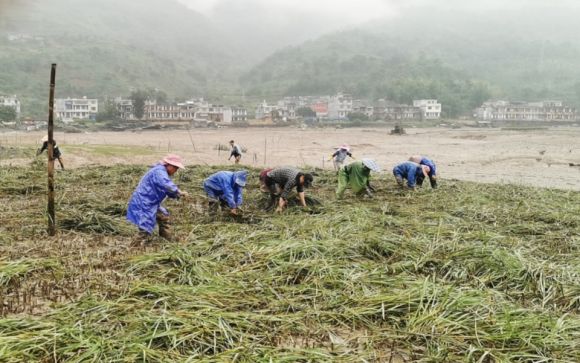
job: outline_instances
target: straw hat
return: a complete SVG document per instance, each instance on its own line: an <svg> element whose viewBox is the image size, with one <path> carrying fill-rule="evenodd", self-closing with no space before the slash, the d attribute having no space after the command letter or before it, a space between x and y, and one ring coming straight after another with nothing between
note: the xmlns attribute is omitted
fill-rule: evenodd
<svg viewBox="0 0 580 363"><path fill-rule="evenodd" d="M338 149L343 149L347 151L350 151L350 146L346 144L344 144L335 148Z"/></svg>
<svg viewBox="0 0 580 363"><path fill-rule="evenodd" d="M381 169L377 163L373 160L368 158L363 158L362 161L363 165L364 165L371 170L375 172L380 172L381 170Z"/></svg>
<svg viewBox="0 0 580 363"><path fill-rule="evenodd" d="M47 142L48 140L48 135L46 135L41 139L41 143Z"/></svg>
<svg viewBox="0 0 580 363"><path fill-rule="evenodd" d="M183 164L182 159L179 155L173 154L168 154L170 155L166 155L162 160L163 165L164 164L168 164L174 166L178 168L184 169L185 168Z"/></svg>

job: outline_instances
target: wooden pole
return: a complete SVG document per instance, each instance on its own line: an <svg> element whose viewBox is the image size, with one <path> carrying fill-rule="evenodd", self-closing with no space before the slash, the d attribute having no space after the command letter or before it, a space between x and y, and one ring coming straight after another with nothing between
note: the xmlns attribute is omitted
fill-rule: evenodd
<svg viewBox="0 0 580 363"><path fill-rule="evenodd" d="M48 232L50 236L56 235L55 217L54 188L54 154L53 123L55 82L56 70L57 64L53 63L51 69L50 83L49 106L48 129L48 207Z"/></svg>
<svg viewBox="0 0 580 363"><path fill-rule="evenodd" d="M197 153L196 147L191 134L190 129L188 129L188 134L192 145L195 153L196 151Z"/></svg>

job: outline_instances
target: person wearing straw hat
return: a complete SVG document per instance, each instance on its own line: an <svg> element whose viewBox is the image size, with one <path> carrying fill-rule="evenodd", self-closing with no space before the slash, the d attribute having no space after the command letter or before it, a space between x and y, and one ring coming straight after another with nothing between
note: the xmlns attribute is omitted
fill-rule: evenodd
<svg viewBox="0 0 580 363"><path fill-rule="evenodd" d="M293 167L282 167L271 170L265 174L264 183L266 187L269 191L271 196L271 205L275 204L275 200L279 194L278 206L275 212L282 212L286 207L288 203L288 198L293 188L296 188L300 201L300 204L304 207L306 207L306 202L304 188L307 188L311 186L313 181L313 175L309 173L305 173Z"/></svg>
<svg viewBox="0 0 580 363"><path fill-rule="evenodd" d="M170 178L180 169L184 169L181 157L177 155L171 154L166 156L158 163L150 168L148 172L142 177L129 202L127 213L127 220L136 225L140 230L139 236L141 240L145 239L150 236L155 228L156 224L159 224L159 235L168 240L172 239L169 222L169 213L161 204L166 197L177 199L181 197L187 197L188 193L179 189Z"/></svg>
<svg viewBox="0 0 580 363"><path fill-rule="evenodd" d="M209 199L209 206L210 212L214 213L218 211L219 205L230 207L230 213L234 215L238 215L238 209L241 205L243 201L243 189L246 185L248 172L246 170L236 171L237 172L225 171L220 171L211 175L206 179L204 180L203 187Z"/></svg>
<svg viewBox="0 0 580 363"><path fill-rule="evenodd" d="M64 165L62 159L62 154L54 139L53 140L53 160L57 159L63 171L64 169ZM44 150L48 150L48 136L46 135L41 139L42 147L38 149L36 154L37 156L41 154Z"/></svg>
<svg viewBox="0 0 580 363"><path fill-rule="evenodd" d="M407 187L410 189L416 189L418 179L422 185L422 180L429 175L430 170L429 166L419 164L411 161L408 161L403 163L399 164L393 168L393 173L399 186L404 187L404 180L407 180Z"/></svg>
<svg viewBox="0 0 580 363"><path fill-rule="evenodd" d="M337 198L341 199L347 187L350 187L355 194L360 195L364 193L369 197L372 197L372 193L374 192L374 188L370 185L370 171L379 172L380 168L374 160L366 158L364 158L360 161L356 161L340 168L338 175L338 186L336 192Z"/></svg>
<svg viewBox="0 0 580 363"><path fill-rule="evenodd" d="M430 169L428 176L429 177L431 186L433 189L437 188L437 171L435 163L430 159L424 156L418 155L413 155L408 160L419 164L428 166ZM423 181L423 177L417 181L417 185L421 186Z"/></svg>
<svg viewBox="0 0 580 363"><path fill-rule="evenodd" d="M335 171L339 171L342 166L344 163L347 156L351 157L351 158L355 159L350 151L350 146L345 144L342 145L335 148L337 150L330 156L329 160L329 162L332 158Z"/></svg>
<svg viewBox="0 0 580 363"><path fill-rule="evenodd" d="M231 152L230 157L227 159L230 160L233 156L235 160L235 164L239 164L240 161L242 156L242 151L239 145L235 144L234 140L230 140Z"/></svg>

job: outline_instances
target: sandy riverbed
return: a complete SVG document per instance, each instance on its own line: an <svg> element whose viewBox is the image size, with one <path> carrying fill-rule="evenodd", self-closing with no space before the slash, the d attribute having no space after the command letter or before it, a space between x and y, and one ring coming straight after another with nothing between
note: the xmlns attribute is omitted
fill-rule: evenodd
<svg viewBox="0 0 580 363"><path fill-rule="evenodd" d="M580 164L580 128L556 128L545 130L508 131L496 129L452 129L436 128L407 130L408 136L390 136L387 129L322 129L270 128L262 129L247 128L243 129L220 129L216 130L194 129L189 133L183 130L128 132L102 132L75 134L55 133L55 137L62 150L67 167L78 167L93 164L128 163L150 163L169 151L181 154L188 164L228 164L229 152L215 150L218 144L226 145L231 138L247 149L241 163L252 166L308 165L332 169L332 164L326 160L335 146L345 143L350 144L355 157L371 157L377 160L386 172L390 173L393 166L414 154L427 155L436 161L441 178L488 182L502 182L576 190L580 190L580 167L572 167L568 164ZM0 145L37 147L42 134L38 132L8 132L0 134ZM116 155L107 155L102 152L90 152L95 145L103 152L102 144L113 149L117 146L139 146L138 152L125 151ZM2 159L0 165L30 163L30 160L23 159Z"/></svg>

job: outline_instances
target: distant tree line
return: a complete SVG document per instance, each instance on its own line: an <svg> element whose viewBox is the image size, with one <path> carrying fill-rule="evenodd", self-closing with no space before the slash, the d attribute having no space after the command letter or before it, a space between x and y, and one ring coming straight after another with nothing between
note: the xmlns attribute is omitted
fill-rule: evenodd
<svg viewBox="0 0 580 363"><path fill-rule="evenodd" d="M17 113L14 107L8 106L0 105L0 121L10 122L15 121L17 117Z"/></svg>

